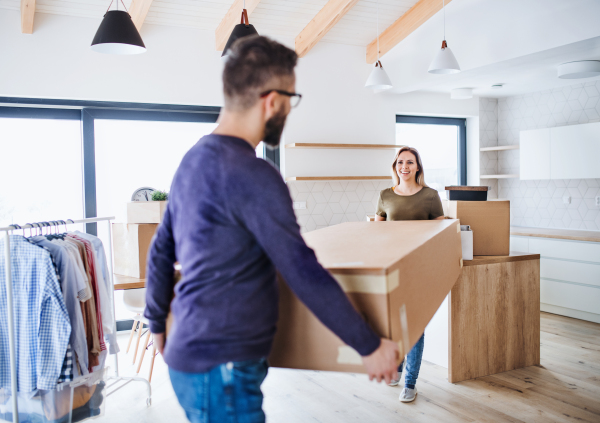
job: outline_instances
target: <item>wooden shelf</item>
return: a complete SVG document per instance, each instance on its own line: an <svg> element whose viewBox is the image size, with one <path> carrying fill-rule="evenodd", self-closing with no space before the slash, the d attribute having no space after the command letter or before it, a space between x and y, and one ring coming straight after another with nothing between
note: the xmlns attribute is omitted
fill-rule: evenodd
<svg viewBox="0 0 600 423"><path fill-rule="evenodd" d="M519 145L508 145L506 146L502 146L488 147L480 148L481 153L482 152L491 151L499 151L512 150L519 149Z"/></svg>
<svg viewBox="0 0 600 423"><path fill-rule="evenodd" d="M308 148L312 149L316 148L327 149L398 149L403 147L402 145L374 144L342 144L320 143L293 143L291 144L286 144L285 148L297 149L300 148Z"/></svg>
<svg viewBox="0 0 600 423"><path fill-rule="evenodd" d="M500 179L515 178L519 178L519 175L517 174L501 174L497 175L480 175L480 179Z"/></svg>
<svg viewBox="0 0 600 423"><path fill-rule="evenodd" d="M310 181L331 180L392 180L391 176L316 176L312 177L287 177L285 181Z"/></svg>

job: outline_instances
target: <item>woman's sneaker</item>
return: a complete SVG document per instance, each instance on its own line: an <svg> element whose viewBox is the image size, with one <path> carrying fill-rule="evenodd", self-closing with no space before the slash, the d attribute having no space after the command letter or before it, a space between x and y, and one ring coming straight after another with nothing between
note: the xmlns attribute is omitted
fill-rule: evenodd
<svg viewBox="0 0 600 423"><path fill-rule="evenodd" d="M417 388L412 389L405 387L401 392L399 396L399 401L402 402L411 402L415 400L417 393Z"/></svg>

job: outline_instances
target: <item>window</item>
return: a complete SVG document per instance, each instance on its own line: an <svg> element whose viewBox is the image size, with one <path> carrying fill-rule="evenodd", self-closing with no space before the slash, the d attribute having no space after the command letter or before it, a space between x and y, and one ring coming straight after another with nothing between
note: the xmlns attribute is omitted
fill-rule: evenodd
<svg viewBox="0 0 600 423"><path fill-rule="evenodd" d="M426 184L439 192L442 198L446 199L446 192L445 187L451 185L466 185L466 119L405 116L397 116L396 122L396 144L405 145L416 148L420 153L424 169Z"/></svg>
<svg viewBox="0 0 600 423"><path fill-rule="evenodd" d="M20 107L0 107L0 226L61 219L106 216L116 216L118 221L125 222L126 205L135 189L144 186L169 191L174 174L184 154L203 136L214 130L220 109L215 107L36 99L0 97L0 104L16 104ZM98 235L106 245L109 240L106 222L74 228ZM261 142L256 150L258 156L279 167L279 149L267 149ZM132 315L122 307L122 291L116 291L117 319L131 319ZM132 326L131 320L118 323L119 329L127 329Z"/></svg>
<svg viewBox="0 0 600 423"><path fill-rule="evenodd" d="M83 215L82 162L80 112L63 115L59 118L43 118L45 114L43 110L33 114L22 114L20 110L11 110L3 107L0 111L0 226L70 218L77 219Z"/></svg>

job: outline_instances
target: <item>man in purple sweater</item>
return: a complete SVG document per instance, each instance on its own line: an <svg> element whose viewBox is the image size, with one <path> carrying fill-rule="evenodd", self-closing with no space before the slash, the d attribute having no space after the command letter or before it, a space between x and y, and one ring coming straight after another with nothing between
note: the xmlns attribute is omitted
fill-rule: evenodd
<svg viewBox="0 0 600 423"><path fill-rule="evenodd" d="M313 251L307 247L300 234L288 189L276 169L255 155L255 149L261 140L272 146L278 146L288 113L301 97L294 93L297 56L295 52L265 37L254 36L241 39L234 44L223 73L225 106L219 118L219 125L213 133L202 138L184 157L173 179L168 206L149 251L147 275L147 305L144 315L148 318L155 342L169 367L171 381L179 401L191 422L265 422L260 386L267 374L266 358L270 353L278 315L277 269L294 292L324 324L361 355L370 379L390 381L395 375L399 357L398 344L379 338L355 310L335 280L318 262ZM177 261L181 264L183 278L174 286L173 265ZM165 337L166 321L170 308L175 319L167 340Z"/></svg>

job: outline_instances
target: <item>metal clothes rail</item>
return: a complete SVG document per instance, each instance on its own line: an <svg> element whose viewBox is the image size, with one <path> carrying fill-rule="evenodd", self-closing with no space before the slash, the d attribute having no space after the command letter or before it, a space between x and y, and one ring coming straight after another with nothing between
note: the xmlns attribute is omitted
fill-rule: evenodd
<svg viewBox="0 0 600 423"><path fill-rule="evenodd" d="M116 340L117 328L115 315L114 284L112 258L112 238L110 221L115 219L114 215L111 217L101 217L76 220L69 219L66 221L51 221L39 223L27 224L22 226L16 225L0 228L0 231L5 233L4 241L5 245L5 260L8 325L11 381L11 395L13 415L13 423L19 423L18 408L16 356L15 351L14 311L10 243L10 232L17 230L56 227L69 224L89 223L106 221L107 223L109 237L108 248L108 258L114 326L113 331ZM148 390L147 405L151 406L151 386L148 380L138 377L119 377L118 361L117 354L114 354L115 372L115 376L109 378L107 381L114 381L107 388L113 386L122 381L126 382L106 394L107 397L132 381L145 382ZM86 377L76 378L73 382Z"/></svg>

